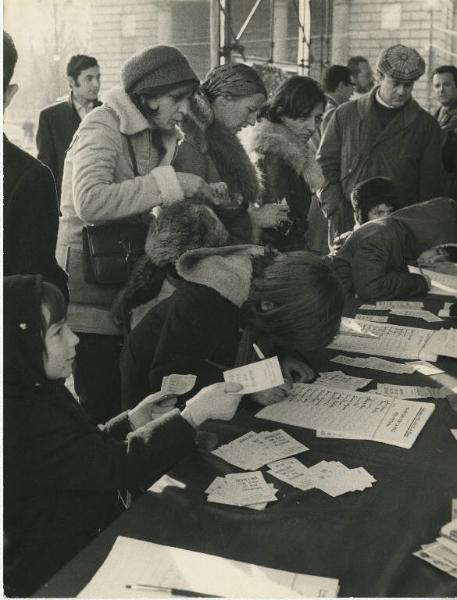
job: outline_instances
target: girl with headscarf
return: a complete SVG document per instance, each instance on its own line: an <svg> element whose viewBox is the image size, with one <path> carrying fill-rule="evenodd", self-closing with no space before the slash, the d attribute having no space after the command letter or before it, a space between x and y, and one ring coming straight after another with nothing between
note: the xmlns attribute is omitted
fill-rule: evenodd
<svg viewBox="0 0 457 600"><path fill-rule="evenodd" d="M233 63L214 68L208 73L199 90L190 101L188 114L184 117L181 127L184 133L184 138L173 161L174 168L179 171L197 174L210 183L224 182L227 189L222 188L222 193L228 195L230 207L215 210L229 231L234 243L244 243L257 240L263 226L274 226L287 219L287 209L278 205L260 209L256 206L260 192L257 174L237 136L244 127L254 124L259 110L267 98L267 91L261 79L251 67L241 63Z"/></svg>
<svg viewBox="0 0 457 600"><path fill-rule="evenodd" d="M119 490L145 488L195 449L195 428L207 419L231 419L240 400L238 384L222 384L203 390L189 401L182 413L173 408L177 398L161 393L147 397L133 410L122 413L101 426L95 426L64 385L65 378L71 374L78 338L66 323L66 303L60 291L37 276L17 276L4 278L4 474L4 583L7 596L28 596L79 551L120 512Z"/></svg>

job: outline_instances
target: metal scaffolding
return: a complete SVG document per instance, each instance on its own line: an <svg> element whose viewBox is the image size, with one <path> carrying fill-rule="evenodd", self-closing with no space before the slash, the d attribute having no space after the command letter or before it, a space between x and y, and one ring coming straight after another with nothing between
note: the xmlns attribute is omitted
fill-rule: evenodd
<svg viewBox="0 0 457 600"><path fill-rule="evenodd" d="M212 67L231 62L234 53L238 54L242 59L248 62L252 60L258 61L260 57L249 58L242 43L242 39L250 22L261 4L270 1L270 25L271 47L274 48L275 43L274 34L275 12L275 0L254 0L248 15L237 33L233 30L232 21L232 0L211 0L210 30L211 62ZM265 62L284 69L295 70L302 75L308 75L310 67L311 14L310 5L310 0L295 0L298 35L297 62L276 62L273 57L265 58Z"/></svg>

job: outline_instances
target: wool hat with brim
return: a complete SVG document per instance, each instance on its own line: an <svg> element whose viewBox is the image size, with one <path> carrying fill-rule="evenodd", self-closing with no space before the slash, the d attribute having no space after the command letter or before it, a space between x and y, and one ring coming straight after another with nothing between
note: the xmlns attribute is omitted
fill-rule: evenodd
<svg viewBox="0 0 457 600"><path fill-rule="evenodd" d="M157 88L164 88L168 86L185 82L199 84L199 80L185 56L176 48L172 46L160 45L146 48L132 56L125 62L121 69L121 78L124 89L129 93L136 93Z"/></svg>
<svg viewBox="0 0 457 600"><path fill-rule="evenodd" d="M383 49L377 59L376 68L378 72L391 78L401 82L414 81L421 77L425 71L425 62L421 55L413 48L408 47L401 44L398 44L393 46Z"/></svg>

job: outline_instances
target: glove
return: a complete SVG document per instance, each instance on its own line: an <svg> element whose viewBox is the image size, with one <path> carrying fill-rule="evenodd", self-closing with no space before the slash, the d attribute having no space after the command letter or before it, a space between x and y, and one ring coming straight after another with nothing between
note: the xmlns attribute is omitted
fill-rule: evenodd
<svg viewBox="0 0 457 600"><path fill-rule="evenodd" d="M163 392L159 391L146 397L134 408L128 411L128 418L133 431L145 425L162 414L166 413L174 407L177 401L177 397L167 392Z"/></svg>
<svg viewBox="0 0 457 600"><path fill-rule="evenodd" d="M241 384L224 382L226 383L217 383L204 388L195 396L188 401L185 408L182 412L182 417L188 421L193 427L197 427L205 421L209 419L216 419L229 420L234 416L241 398L242 394L238 393L242 388Z"/></svg>

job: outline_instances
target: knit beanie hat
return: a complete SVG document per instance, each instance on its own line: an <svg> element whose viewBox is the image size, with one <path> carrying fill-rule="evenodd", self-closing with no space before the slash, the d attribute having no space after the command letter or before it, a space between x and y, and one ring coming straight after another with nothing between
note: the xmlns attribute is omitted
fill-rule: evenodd
<svg viewBox="0 0 457 600"><path fill-rule="evenodd" d="M121 69L121 77L123 86L126 92L131 93L139 93L147 89L158 88L190 81L198 84L199 80L185 56L176 48L172 46L152 46L141 51L130 57L123 65Z"/></svg>
<svg viewBox="0 0 457 600"><path fill-rule="evenodd" d="M382 50L377 59L376 68L378 72L399 81L405 82L408 81L414 81L421 77L425 71L425 62L421 55L413 48L407 47L401 44L398 44Z"/></svg>

